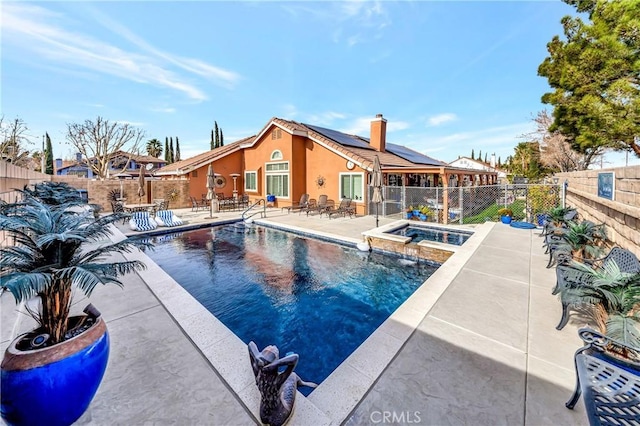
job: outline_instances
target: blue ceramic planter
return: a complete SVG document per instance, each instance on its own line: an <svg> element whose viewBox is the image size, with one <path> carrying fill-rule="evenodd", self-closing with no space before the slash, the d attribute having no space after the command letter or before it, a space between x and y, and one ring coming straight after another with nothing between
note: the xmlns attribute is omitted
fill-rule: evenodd
<svg viewBox="0 0 640 426"><path fill-rule="evenodd" d="M86 410L98 389L107 365L109 350L109 336L104 321L99 317L95 325L80 335L54 346L36 350L22 351L15 349L16 340L8 347L2 362L1 381L2 392L1 399L1 416L9 425L69 425L76 421Z"/></svg>
<svg viewBox="0 0 640 426"><path fill-rule="evenodd" d="M501 216L501 222L505 224L510 224L512 220L512 217L510 216Z"/></svg>
<svg viewBox="0 0 640 426"><path fill-rule="evenodd" d="M406 219L412 219L413 215L413 213L411 212L407 212L406 215Z"/></svg>

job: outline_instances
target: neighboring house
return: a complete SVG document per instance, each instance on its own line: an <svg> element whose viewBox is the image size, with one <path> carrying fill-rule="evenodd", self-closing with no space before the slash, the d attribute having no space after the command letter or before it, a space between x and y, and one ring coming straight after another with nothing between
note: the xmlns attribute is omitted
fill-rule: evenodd
<svg viewBox="0 0 640 426"><path fill-rule="evenodd" d="M461 157L449 163L448 162L449 166L454 167L477 170L488 171L497 173L497 176L500 183L506 182L507 176L507 172L502 169L495 167L495 155L492 155L492 163L487 163L481 160L477 160L467 157ZM465 186L473 184L470 182L465 182Z"/></svg>
<svg viewBox="0 0 640 426"><path fill-rule="evenodd" d="M440 186L445 182L454 183L461 182L469 174L469 181L478 181L487 184L496 182L496 172L455 168L406 147L386 142L386 120L379 114L371 121L370 138L347 134L334 130L273 117L258 134L166 166L156 172L155 176L163 178L186 178L190 180L190 195L199 198L208 191L206 187L208 165L213 164L217 193L223 193L226 197L234 195L234 191L241 194L248 194L252 199L263 198L268 194L276 195L279 207L297 203L303 193L307 193L316 200L320 194L326 194L331 199L338 200L347 197L355 201L359 213L365 213L368 194L368 186L375 156L379 157L385 186Z"/></svg>
<svg viewBox="0 0 640 426"><path fill-rule="evenodd" d="M144 167L148 164L153 164L154 166L152 170L156 170L166 165L166 161L158 158L145 155L136 155L122 151L118 151L111 155L109 174L113 176L120 173L125 174L129 174L135 177L139 175L140 169ZM73 175L81 177L92 178L96 177L90 167L88 167L87 162L80 153L76 153L76 159L71 161L59 159L55 159L54 170L55 175ZM144 172L149 175L150 171Z"/></svg>

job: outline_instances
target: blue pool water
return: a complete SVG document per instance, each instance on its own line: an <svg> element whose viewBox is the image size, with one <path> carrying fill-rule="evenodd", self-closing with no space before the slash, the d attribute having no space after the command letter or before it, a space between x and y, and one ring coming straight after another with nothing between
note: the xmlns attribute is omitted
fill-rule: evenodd
<svg viewBox="0 0 640 426"><path fill-rule="evenodd" d="M404 236L412 238L411 242L416 243L425 240L450 244L459 246L466 242L473 232L471 232L441 228L416 226L407 225L407 226L388 232L392 234Z"/></svg>
<svg viewBox="0 0 640 426"><path fill-rule="evenodd" d="M304 380L320 383L345 359L406 299L438 268L428 263L406 264L397 257L359 251L352 248L263 227L256 227L247 232L235 232L228 226L191 231L178 234L156 237L156 250L148 253L151 258L246 343L253 340L260 350L271 343L279 347L281 357L290 352L299 353L300 359L295 371ZM250 368L248 354L243 367ZM309 388L301 388L302 393L310 393Z"/></svg>

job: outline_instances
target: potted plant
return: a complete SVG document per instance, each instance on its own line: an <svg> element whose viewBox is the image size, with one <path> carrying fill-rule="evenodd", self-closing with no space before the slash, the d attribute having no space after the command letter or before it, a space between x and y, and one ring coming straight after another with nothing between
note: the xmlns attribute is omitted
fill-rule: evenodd
<svg viewBox="0 0 640 426"><path fill-rule="evenodd" d="M406 211L406 219L408 219L410 220L413 216L414 207L413 206L409 206Z"/></svg>
<svg viewBox="0 0 640 426"><path fill-rule="evenodd" d="M640 348L640 330L638 326L640 322L640 273L622 272L616 262L608 262L597 268L572 260L571 267L587 275L586 279L582 280L579 285L564 286L560 290L560 298L564 305L571 306L579 306L588 307L586 313L601 332L606 335L627 345Z"/></svg>
<svg viewBox="0 0 640 426"><path fill-rule="evenodd" d="M7 348L1 367L1 415L8 424L71 424L81 416L93 398L106 368L109 349L109 339L105 323L97 310L90 304L80 316L72 312L72 296L75 289L88 296L98 284L110 284L123 285L118 276L146 267L139 260L114 261L107 257L112 254L128 252L135 247L145 248L150 244L126 239L115 243L104 244L103 240L112 233L110 224L122 218L117 214L103 216L96 219L92 213L81 206L82 202L65 190L50 199L43 195L56 193L51 185L39 184L34 191L22 191L23 201L0 205L0 229L14 245L0 248L0 280L3 291L9 291L18 303L26 303L27 311L38 325L36 329L19 336Z"/></svg>
<svg viewBox="0 0 640 426"><path fill-rule="evenodd" d="M422 205L420 208L420 220L425 221L432 215L433 215L433 211L427 206L426 205Z"/></svg>
<svg viewBox="0 0 640 426"><path fill-rule="evenodd" d="M513 214L513 211L509 208L504 207L498 210L498 215L500 215L502 223L507 224L511 223Z"/></svg>
<svg viewBox="0 0 640 426"><path fill-rule="evenodd" d="M590 221L584 221L580 222L568 222L567 227L561 229L562 235L562 241L567 244L569 250L571 251L572 257L582 259L595 259L601 256L603 251L603 245L606 238L606 233L604 225L597 225Z"/></svg>

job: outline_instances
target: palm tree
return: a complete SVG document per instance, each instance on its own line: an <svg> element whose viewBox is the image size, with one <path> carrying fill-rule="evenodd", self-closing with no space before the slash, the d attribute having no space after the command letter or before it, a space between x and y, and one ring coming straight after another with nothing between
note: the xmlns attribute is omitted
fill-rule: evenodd
<svg viewBox="0 0 640 426"><path fill-rule="evenodd" d="M148 155L152 156L157 158L162 154L163 150L161 143L159 140L154 138L147 141L146 148Z"/></svg>
<svg viewBox="0 0 640 426"><path fill-rule="evenodd" d="M92 244L111 235L110 224L122 218L116 214L95 218L92 212L83 207L67 193L49 203L36 196L40 193L54 194L58 188L50 188L46 182L29 192L22 190L24 201L0 205L0 228L14 245L0 249L0 281L4 290L10 291L18 303L25 302L36 296L40 298L39 312L29 310L29 313L40 326L39 332L49 334L48 346L65 340L75 333L69 320L73 288L78 288L88 297L97 285L113 283L122 286L119 276L146 268L139 260L108 262L110 254L129 252L135 247L146 248L149 244L128 239L118 242L97 246Z"/></svg>
<svg viewBox="0 0 640 426"><path fill-rule="evenodd" d="M640 330L637 326L640 322L640 273L622 272L616 262L606 262L599 269L585 264L573 261L571 265L576 270L578 274L582 273L584 278L577 284L566 286L559 291L563 303L576 306L591 306L590 315L603 333L612 338L632 347L640 347Z"/></svg>

